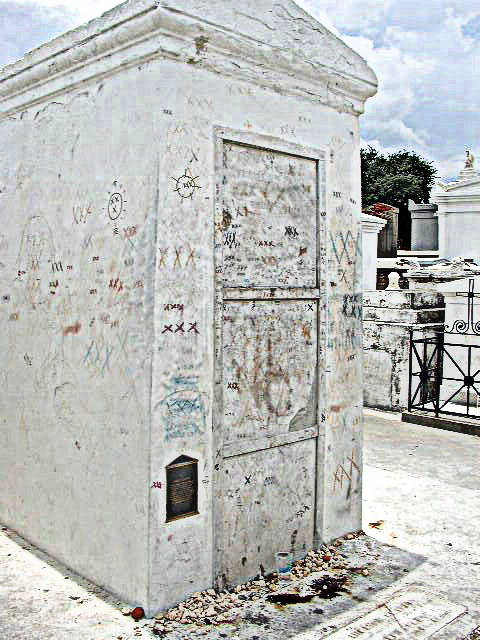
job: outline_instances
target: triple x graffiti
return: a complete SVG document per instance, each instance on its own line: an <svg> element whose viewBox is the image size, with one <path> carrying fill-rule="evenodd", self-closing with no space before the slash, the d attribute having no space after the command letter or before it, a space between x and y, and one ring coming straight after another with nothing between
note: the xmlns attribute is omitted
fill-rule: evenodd
<svg viewBox="0 0 480 640"><path fill-rule="evenodd" d="M162 333L171 333L175 334L177 333L181 334L190 333L198 334L200 333L198 329L197 322L190 323L192 322L185 323L184 321L180 323L173 323L169 324L165 324ZM187 323L189 327L186 331L185 326ZM173 324L175 324L175 329L173 329Z"/></svg>
<svg viewBox="0 0 480 640"><path fill-rule="evenodd" d="M193 267L195 266L195 249L189 248L184 251L183 247L174 247L174 253L170 252L172 265L174 269L180 268L185 268L189 265ZM167 267L169 252L169 247L160 247L159 250L160 255L158 265L160 267Z"/></svg>
<svg viewBox="0 0 480 640"><path fill-rule="evenodd" d="M98 373L104 375L106 371L110 371L110 360L115 348L115 346L106 342L99 342L95 340L91 340L87 350L83 359L83 363L94 367ZM121 335L117 335L117 339L119 343L120 349L127 357L126 345L128 338L128 332L126 331Z"/></svg>
<svg viewBox="0 0 480 640"><path fill-rule="evenodd" d="M94 366L102 374L110 370L110 358L113 352L114 348L113 346L105 345L98 345L96 341L92 340L90 343L86 353L84 357L83 362Z"/></svg>
<svg viewBox="0 0 480 640"><path fill-rule="evenodd" d="M342 311L345 316L360 319L362 318L362 294L355 294L353 295L345 295L343 301Z"/></svg>

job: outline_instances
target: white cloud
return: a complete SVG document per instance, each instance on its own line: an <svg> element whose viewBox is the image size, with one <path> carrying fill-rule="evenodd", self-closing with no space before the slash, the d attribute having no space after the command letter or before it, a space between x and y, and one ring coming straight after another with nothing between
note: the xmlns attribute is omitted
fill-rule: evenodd
<svg viewBox="0 0 480 640"><path fill-rule="evenodd" d="M420 135L416 134L413 129L407 126L404 122L399 119L390 119L383 121L377 121L373 133L381 135L383 140L389 140L394 141L394 147L410 145L419 146L423 146L425 142Z"/></svg>
<svg viewBox="0 0 480 640"><path fill-rule="evenodd" d="M10 3L10 5L27 6L34 6L51 8L68 15L72 15L72 28L81 24L97 17L109 9L121 4L121 1L109 0L19 0Z"/></svg>
<svg viewBox="0 0 480 640"><path fill-rule="evenodd" d="M394 151L407 148L434 162L441 176L456 176L463 165L465 146L470 146L480 154L480 137L478 131L477 120L480 109L480 83L476 82L476 70L480 64L480 12L470 0L404 0L400 2L392 0L345 0L341 4L334 0L298 0L301 5L321 21L324 15L329 16L337 33L373 67L379 80L378 94L367 102L365 114L361 118L362 139L383 151Z"/></svg>
<svg viewBox="0 0 480 640"><path fill-rule="evenodd" d="M82 0L78 1L68 0L17 0L13 2L0 0L0 66L13 62L21 57L27 52L39 46L45 42L98 16L102 13L118 4L115 0Z"/></svg>
<svg viewBox="0 0 480 640"><path fill-rule="evenodd" d="M393 0L343 0L341 3L336 0L296 0L297 4L305 9L319 20L323 24L328 28L328 22L331 22L338 31L342 33L347 33L353 31L363 32L366 35L371 35L372 27L375 23L383 23L387 13L393 4Z"/></svg>

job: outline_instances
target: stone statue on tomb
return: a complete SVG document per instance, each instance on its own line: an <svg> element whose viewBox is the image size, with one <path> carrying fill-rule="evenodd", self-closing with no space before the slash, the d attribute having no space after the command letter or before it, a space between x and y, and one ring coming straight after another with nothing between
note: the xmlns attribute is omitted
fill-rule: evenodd
<svg viewBox="0 0 480 640"><path fill-rule="evenodd" d="M466 154L465 169L472 169L474 168L474 164L475 158L471 151L470 150L466 150Z"/></svg>

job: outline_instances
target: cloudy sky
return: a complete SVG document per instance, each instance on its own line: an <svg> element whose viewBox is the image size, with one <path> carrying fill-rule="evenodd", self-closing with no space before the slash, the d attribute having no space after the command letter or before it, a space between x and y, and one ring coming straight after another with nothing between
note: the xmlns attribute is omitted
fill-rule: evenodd
<svg viewBox="0 0 480 640"><path fill-rule="evenodd" d="M478 152L480 164L480 143L477 123L480 111L480 84L477 70L480 64L480 5L469 0L326 0L297 0L299 4L361 54L374 69L379 79L379 92L368 104L361 121L363 142L386 152L402 149L414 150L434 163L441 178L455 177L462 166L467 146ZM28 50L96 16L119 3L114 0L0 0L0 67L19 58Z"/></svg>

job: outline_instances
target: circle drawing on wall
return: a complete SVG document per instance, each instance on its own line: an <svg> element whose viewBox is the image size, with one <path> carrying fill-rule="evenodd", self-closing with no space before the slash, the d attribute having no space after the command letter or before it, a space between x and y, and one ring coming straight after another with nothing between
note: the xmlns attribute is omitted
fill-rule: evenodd
<svg viewBox="0 0 480 640"><path fill-rule="evenodd" d="M175 187L174 191L178 193L180 197L185 198L193 198L194 191L201 187L195 182L199 176L193 176L189 168L187 168L184 174L177 178L172 178L175 183Z"/></svg>
<svg viewBox="0 0 480 640"><path fill-rule="evenodd" d="M113 192L110 196L108 203L108 214L111 220L115 220L118 219L122 212L124 207L124 200L122 194L117 192Z"/></svg>

